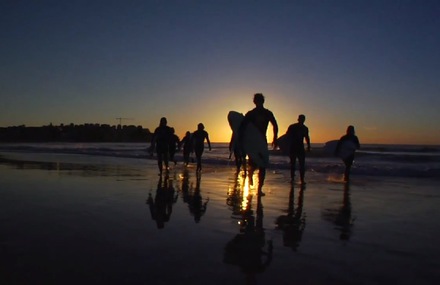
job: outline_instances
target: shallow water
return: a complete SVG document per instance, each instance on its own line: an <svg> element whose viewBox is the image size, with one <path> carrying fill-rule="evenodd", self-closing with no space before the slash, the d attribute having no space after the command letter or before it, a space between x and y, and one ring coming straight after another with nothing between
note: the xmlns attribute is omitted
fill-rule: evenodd
<svg viewBox="0 0 440 285"><path fill-rule="evenodd" d="M420 284L434 284L440 276L439 268L440 248L437 243L440 237L439 181L435 179L416 179L397 177L354 176L351 184L341 183L339 174L307 173L307 186L303 189L298 185L289 183L286 169L268 171L264 187L265 196L258 197L256 188L249 185L249 180L234 173L233 166L206 166L199 179L191 166L187 171L180 165L170 171L167 183L158 176L154 162L133 163L130 159L117 161L103 159L94 164L94 158L69 157L69 163L44 162L37 159L27 162L10 160L0 163L0 215L2 222L0 232L2 283L15 284L177 284Z"/></svg>

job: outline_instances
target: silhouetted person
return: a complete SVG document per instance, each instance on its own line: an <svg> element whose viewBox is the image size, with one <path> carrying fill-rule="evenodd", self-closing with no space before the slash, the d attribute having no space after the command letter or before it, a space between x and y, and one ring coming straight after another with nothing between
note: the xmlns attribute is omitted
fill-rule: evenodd
<svg viewBox="0 0 440 285"><path fill-rule="evenodd" d="M356 149L360 149L360 145L358 137L355 135L355 131L354 126L349 126L347 127L346 134L340 138L336 147L335 154L336 155L337 155L342 144L347 141L351 141L355 145ZM344 177L344 181L349 181L351 169L354 159L355 155L354 151L350 156L346 157L343 161L345 165Z"/></svg>
<svg viewBox="0 0 440 285"><path fill-rule="evenodd" d="M286 134L289 138L290 144L289 149L289 153L291 173L291 178L292 182L294 181L296 161L298 158L301 185L305 183L304 176L305 178L305 158L304 139L307 144L307 151L310 151L310 143L309 132L308 128L304 125L305 119L305 115L302 114L298 116L298 123L293 124L288 127Z"/></svg>
<svg viewBox="0 0 440 285"><path fill-rule="evenodd" d="M172 210L172 205L177 201L177 194L175 197L175 191L172 185L172 181L170 181L168 176L166 175L163 182L162 180L162 176L160 176L157 187L155 196L154 200L150 192L147 202L149 206L152 219L156 221L157 228L161 229L164 228L165 223L169 221L171 216Z"/></svg>
<svg viewBox="0 0 440 285"><path fill-rule="evenodd" d="M175 163L173 164L176 165L177 163L175 159L175 154L178 147L179 147L180 141L179 137L175 134L175 132L174 128L170 128L171 130L171 135L169 143L169 160Z"/></svg>
<svg viewBox="0 0 440 285"><path fill-rule="evenodd" d="M172 134L171 128L167 124L167 120L165 117L161 117L159 126L154 131L151 143L150 149L151 153L156 150L158 166L160 174L162 174L163 168L164 163L166 170L168 170L169 152L169 146Z"/></svg>
<svg viewBox="0 0 440 285"><path fill-rule="evenodd" d="M205 140L207 141L210 152L211 150L211 146L208 133L204 129L204 125L201 123L198 124L198 128L192 135L192 140L193 148L196 156L197 168L197 172L201 171L202 167L201 158L202 160L202 155L204 151L204 144Z"/></svg>
<svg viewBox="0 0 440 285"><path fill-rule="evenodd" d="M305 228L305 216L303 216L304 187L305 186L301 186L298 197L297 205L296 210L294 204L294 185L292 182L289 196L289 200L287 214L279 216L276 221L277 227L283 231L283 240L284 246L289 247L296 251L302 239L303 232Z"/></svg>
<svg viewBox="0 0 440 285"><path fill-rule="evenodd" d="M278 136L278 127L277 122L272 112L264 107L265 97L260 93L255 93L254 96L253 101L256 106L255 108L246 113L245 117L242 122L239 129L239 141L241 146L242 144L245 127L250 123L254 124L261 134L267 143L267 139L266 134L269 121L272 125L273 129L273 139L272 146L275 147ZM263 186L266 173L266 167L259 167L259 184L261 188ZM250 168L249 175L252 176L255 169L256 165L249 157L249 164ZM264 195L264 194L259 187L259 191Z"/></svg>
<svg viewBox="0 0 440 285"><path fill-rule="evenodd" d="M190 155L192 151L192 137L190 132L188 130L185 135L181 141L180 140L179 148L181 148L183 152L183 160L186 167L189 164L190 160Z"/></svg>
<svg viewBox="0 0 440 285"><path fill-rule="evenodd" d="M238 136L237 134L233 132L231 136L231 139L229 145L229 150L231 155L233 153L236 166L238 173L240 170L242 166L244 170L246 173L246 155L241 145L238 141Z"/></svg>

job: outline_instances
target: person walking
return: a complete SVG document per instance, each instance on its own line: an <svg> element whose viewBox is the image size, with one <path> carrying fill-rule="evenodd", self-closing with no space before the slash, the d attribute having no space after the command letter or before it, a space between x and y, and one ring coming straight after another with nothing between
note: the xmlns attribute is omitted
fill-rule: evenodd
<svg viewBox="0 0 440 285"><path fill-rule="evenodd" d="M153 155L153 152L156 151L157 157L157 162L159 170L159 175L161 175L163 171L163 166L164 164L167 171L169 168L168 161L169 163L169 147L172 134L172 130L167 124L167 120L164 116L160 120L159 126L155 130L151 141L150 150L150 154Z"/></svg>
<svg viewBox="0 0 440 285"><path fill-rule="evenodd" d="M169 144L169 161L175 162L174 163L175 166L177 163L176 159L175 158L175 154L180 143L180 139L179 138L175 133L175 129L171 127L171 134Z"/></svg>
<svg viewBox="0 0 440 285"><path fill-rule="evenodd" d="M275 149L278 136L278 125L275 117L272 112L264 107L265 98L262 93L255 93L253 99L253 103L255 104L255 108L247 112L240 126L239 131L239 142L241 146L242 144L245 127L250 123L254 124L255 126L267 142L266 132L270 121L272 125L273 129L273 140L272 145ZM263 186L266 174L266 167L259 166L259 192L263 195L265 194L261 191ZM252 177L254 171L257 166L252 160L253 159L249 158L249 176Z"/></svg>
<svg viewBox="0 0 440 285"><path fill-rule="evenodd" d="M291 176L291 181L294 182L296 164L296 160L298 160L299 166L300 178L301 184L305 184L305 156L304 139L307 144L307 151L309 152L311 148L310 143L309 130L304 124L306 117L302 114L298 116L298 122L289 126L286 134L288 137L290 143L289 146L289 153Z"/></svg>
<svg viewBox="0 0 440 285"><path fill-rule="evenodd" d="M202 123L198 123L198 128L192 135L192 141L193 147L196 157L197 167L195 171L200 172L202 168L202 162L201 164L202 155L204 151L204 144L205 140L207 141L208 145L209 151L211 151L211 144L209 139L209 135L204 126Z"/></svg>
<svg viewBox="0 0 440 285"><path fill-rule="evenodd" d="M338 155L340 149L344 143L349 142L353 143L355 145L355 149L359 149L360 147L360 143L358 138L355 134L355 130L354 126L351 125L347 127L346 134L342 136L338 142L338 143L335 150L335 155ZM354 152L345 158L343 158L343 161L345 166L344 175L344 181L348 182L350 177L351 168L354 160L355 155L355 151L352 151Z"/></svg>
<svg viewBox="0 0 440 285"><path fill-rule="evenodd" d="M189 166L188 165L190 161L190 155L192 151L192 139L191 134L188 130L185 135L182 139L179 144L179 149L182 149L183 153L183 159L185 166Z"/></svg>

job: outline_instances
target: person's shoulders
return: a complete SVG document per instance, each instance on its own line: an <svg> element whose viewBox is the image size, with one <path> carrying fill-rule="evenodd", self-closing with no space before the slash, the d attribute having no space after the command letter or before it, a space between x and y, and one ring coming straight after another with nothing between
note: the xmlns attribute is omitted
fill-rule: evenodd
<svg viewBox="0 0 440 285"><path fill-rule="evenodd" d="M254 115L257 111L257 109L255 108L253 109L252 109L245 113L244 117L247 118Z"/></svg>
<svg viewBox="0 0 440 285"><path fill-rule="evenodd" d="M264 108L265 112L270 115L273 116L274 116L272 111L266 108Z"/></svg>

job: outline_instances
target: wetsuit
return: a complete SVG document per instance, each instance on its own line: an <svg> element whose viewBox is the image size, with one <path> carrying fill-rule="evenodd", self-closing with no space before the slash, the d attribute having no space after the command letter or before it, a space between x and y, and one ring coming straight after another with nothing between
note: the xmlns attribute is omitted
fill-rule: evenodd
<svg viewBox="0 0 440 285"><path fill-rule="evenodd" d="M288 129L286 134L289 136L290 140L289 154L291 167L291 178L294 178L296 160L298 159L299 165L300 176L301 182L304 182L305 170L305 157L304 140L305 138L308 145L308 148L310 148L309 130L304 124L298 123L294 124L290 125Z"/></svg>
<svg viewBox="0 0 440 285"><path fill-rule="evenodd" d="M192 139L194 151L196 156L197 164L197 171L201 171L201 158L204 151L204 143L205 139L207 139L209 146L209 148L211 148L208 134L205 130L196 130L192 135Z"/></svg>

